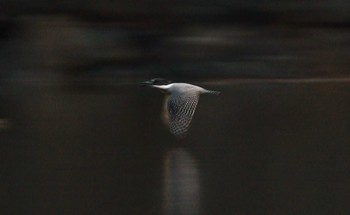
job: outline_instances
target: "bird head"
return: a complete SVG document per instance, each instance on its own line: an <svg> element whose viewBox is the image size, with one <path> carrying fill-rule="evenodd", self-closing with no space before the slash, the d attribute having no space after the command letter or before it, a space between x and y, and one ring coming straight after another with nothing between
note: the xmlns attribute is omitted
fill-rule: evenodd
<svg viewBox="0 0 350 215"><path fill-rule="evenodd" d="M163 86L167 85L171 83L170 81L162 78L156 78L154 79L150 79L152 80L146 81L141 83L142 86L150 86L152 87Z"/></svg>

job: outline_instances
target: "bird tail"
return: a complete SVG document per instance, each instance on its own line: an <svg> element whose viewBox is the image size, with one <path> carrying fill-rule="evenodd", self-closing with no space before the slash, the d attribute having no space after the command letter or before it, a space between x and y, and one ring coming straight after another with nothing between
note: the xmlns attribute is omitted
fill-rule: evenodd
<svg viewBox="0 0 350 215"><path fill-rule="evenodd" d="M204 93L215 94L213 95L218 95L222 92L219 91L207 90L206 89Z"/></svg>

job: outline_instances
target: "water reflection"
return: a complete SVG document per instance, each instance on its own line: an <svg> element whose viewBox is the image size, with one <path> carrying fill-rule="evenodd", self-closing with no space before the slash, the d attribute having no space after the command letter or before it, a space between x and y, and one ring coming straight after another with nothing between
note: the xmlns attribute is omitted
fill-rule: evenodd
<svg viewBox="0 0 350 215"><path fill-rule="evenodd" d="M167 215L175 214L178 215L185 215L189 214L194 215L199 214L200 203L199 201L200 193L200 189L199 170L196 161L191 153L186 149L182 147L173 148L165 153L164 162L163 192L163 206L164 214Z"/></svg>

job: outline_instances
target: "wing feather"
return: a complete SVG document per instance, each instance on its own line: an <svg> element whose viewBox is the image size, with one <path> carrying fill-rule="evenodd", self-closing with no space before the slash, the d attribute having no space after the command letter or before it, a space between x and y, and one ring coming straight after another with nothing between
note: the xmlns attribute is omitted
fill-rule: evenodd
<svg viewBox="0 0 350 215"><path fill-rule="evenodd" d="M172 95L167 98L165 105L166 105L163 118L166 121L171 133L175 135L180 137L185 135L188 130L196 108L199 98L199 94L190 94L178 93L180 94Z"/></svg>

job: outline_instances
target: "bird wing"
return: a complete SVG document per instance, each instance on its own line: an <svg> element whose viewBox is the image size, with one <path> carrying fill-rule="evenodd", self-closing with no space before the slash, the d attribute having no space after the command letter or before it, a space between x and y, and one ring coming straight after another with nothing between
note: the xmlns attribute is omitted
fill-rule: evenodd
<svg viewBox="0 0 350 215"><path fill-rule="evenodd" d="M174 94L167 98L166 103L166 110L163 117L167 123L169 127L171 133L175 135L180 137L185 135L189 128L190 123L194 114L199 99L199 95L195 93L191 94L185 93L178 93Z"/></svg>

